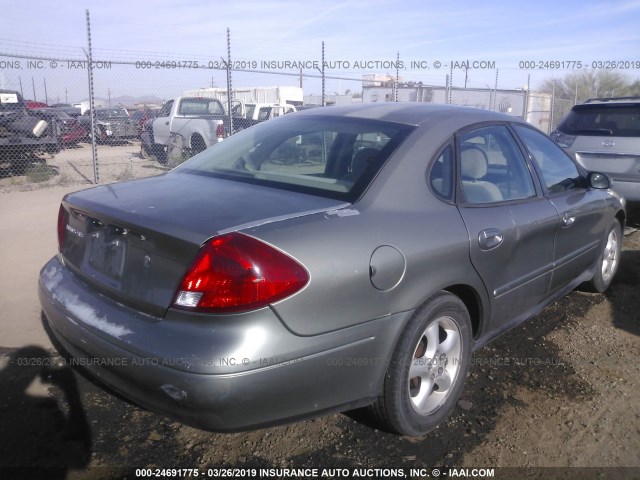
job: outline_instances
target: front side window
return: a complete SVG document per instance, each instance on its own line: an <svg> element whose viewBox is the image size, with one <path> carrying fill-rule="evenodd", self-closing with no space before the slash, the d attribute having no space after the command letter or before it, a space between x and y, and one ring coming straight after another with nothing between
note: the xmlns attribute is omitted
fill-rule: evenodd
<svg viewBox="0 0 640 480"><path fill-rule="evenodd" d="M536 164L542 175L542 180L549 194L581 188L583 184L580 173L571 158L558 146L542 133L525 126L515 125L514 128L524 144L527 148L533 160Z"/></svg>
<svg viewBox="0 0 640 480"><path fill-rule="evenodd" d="M181 165L174 171L187 173L208 175L246 182L262 184L278 188L291 189L338 199L355 200L365 189L392 153L409 134L414 127L378 121L324 117L306 117L286 116L276 120L265 122L230 137Z"/></svg>
<svg viewBox="0 0 640 480"><path fill-rule="evenodd" d="M515 140L505 125L497 125L480 128L457 136L460 161L461 186L468 204L478 204L517 200L529 198L536 195L534 184L526 162Z"/></svg>
<svg viewBox="0 0 640 480"><path fill-rule="evenodd" d="M170 114L174 100L169 100L171 101L166 102L161 109L158 114L158 117L168 117Z"/></svg>

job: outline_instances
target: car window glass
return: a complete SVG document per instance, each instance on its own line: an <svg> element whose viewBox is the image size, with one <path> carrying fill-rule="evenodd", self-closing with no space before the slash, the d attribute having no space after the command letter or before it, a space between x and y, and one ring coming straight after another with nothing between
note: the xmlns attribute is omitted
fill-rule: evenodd
<svg viewBox="0 0 640 480"><path fill-rule="evenodd" d="M199 98L188 98L181 101L179 109L179 114L188 115L220 115L225 114L219 101L213 99Z"/></svg>
<svg viewBox="0 0 640 480"><path fill-rule="evenodd" d="M271 107L261 107L259 110L258 119L260 121L268 120L271 109Z"/></svg>
<svg viewBox="0 0 640 480"><path fill-rule="evenodd" d="M307 133L291 137L278 146L260 165L260 172L283 172L295 168L297 173L308 175L320 175L324 174L326 166L328 153L331 149L337 136L337 132L323 132L321 133Z"/></svg>
<svg viewBox="0 0 640 480"><path fill-rule="evenodd" d="M250 104L246 106L245 115L248 118L253 118L255 109L257 107L253 104Z"/></svg>
<svg viewBox="0 0 640 480"><path fill-rule="evenodd" d="M454 172L454 155L452 145L447 145L437 157L431 167L429 175L429 182L431 187L436 194L446 200L453 200Z"/></svg>
<svg viewBox="0 0 640 480"><path fill-rule="evenodd" d="M535 196L535 189L531 175L526 162L514 138L504 125L484 127L458 136L462 187L467 203L476 204L515 200L529 198Z"/></svg>
<svg viewBox="0 0 640 480"><path fill-rule="evenodd" d="M600 136L635 137L640 136L640 105L628 105L610 104L606 105L594 104L585 104L574 107L560 124L558 128L561 132L571 135Z"/></svg>
<svg viewBox="0 0 640 480"><path fill-rule="evenodd" d="M158 117L166 117L170 115L171 109L173 104L173 100L169 100L171 101L166 102L161 109L158 114Z"/></svg>
<svg viewBox="0 0 640 480"><path fill-rule="evenodd" d="M544 185L549 193L553 193L580 188L582 187L581 176L575 164L567 154L558 146L542 133L527 127L516 125L514 127L530 154L542 174Z"/></svg>
<svg viewBox="0 0 640 480"><path fill-rule="evenodd" d="M176 170L230 177L236 180L305 191L338 198L350 199L358 196L371 181L390 155L414 127L376 121L350 120L338 120L322 117L292 118L284 117L277 122L265 122L257 129L248 129L232 136L180 166Z"/></svg>

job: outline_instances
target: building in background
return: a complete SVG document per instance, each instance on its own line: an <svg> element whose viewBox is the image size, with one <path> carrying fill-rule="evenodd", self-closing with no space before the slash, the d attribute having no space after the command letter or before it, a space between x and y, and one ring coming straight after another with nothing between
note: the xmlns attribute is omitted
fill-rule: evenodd
<svg viewBox="0 0 640 480"><path fill-rule="evenodd" d="M240 87L232 89L232 99L246 103L263 103L299 105L303 104L303 89L299 87L289 86L277 86L275 87ZM184 96L192 97L215 98L226 104L228 97L228 93L226 88L217 88L204 88L188 90L183 93Z"/></svg>
<svg viewBox="0 0 640 480"><path fill-rule="evenodd" d="M460 105L496 111L524 119L544 132L550 133L551 107L551 94L522 89L509 90L505 89L477 88L467 88L425 85L420 82L399 83L396 90L394 82L382 80L382 76L365 75L362 81L362 102L366 103L387 102L411 102ZM371 77L380 77L374 81Z"/></svg>

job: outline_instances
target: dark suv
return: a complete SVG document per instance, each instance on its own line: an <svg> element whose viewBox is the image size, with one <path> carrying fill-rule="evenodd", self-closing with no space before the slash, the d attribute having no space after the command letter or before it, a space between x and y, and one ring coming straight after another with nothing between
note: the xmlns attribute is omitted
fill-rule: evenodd
<svg viewBox="0 0 640 480"><path fill-rule="evenodd" d="M609 98L591 99L580 105L575 105L550 137L587 170L607 173L612 181L612 188L617 191L629 201L640 202L640 97Z"/></svg>

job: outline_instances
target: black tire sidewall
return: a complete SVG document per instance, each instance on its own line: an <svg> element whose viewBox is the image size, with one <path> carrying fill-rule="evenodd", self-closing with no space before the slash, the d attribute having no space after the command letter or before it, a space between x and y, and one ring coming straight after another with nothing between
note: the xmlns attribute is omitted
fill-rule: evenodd
<svg viewBox="0 0 640 480"><path fill-rule="evenodd" d="M431 299L422 307L416 311L401 335L391 360L385 380L385 403L389 420L393 429L399 433L407 435L421 435L437 427L453 409L464 387L470 359L472 346L471 324L468 312L463 302L457 297L449 293L442 293ZM442 316L450 317L456 324L460 333L461 346L460 365L452 389L444 403L433 413L426 415L419 415L412 407L407 387L408 373L415 349L419 339L429 323Z"/></svg>

